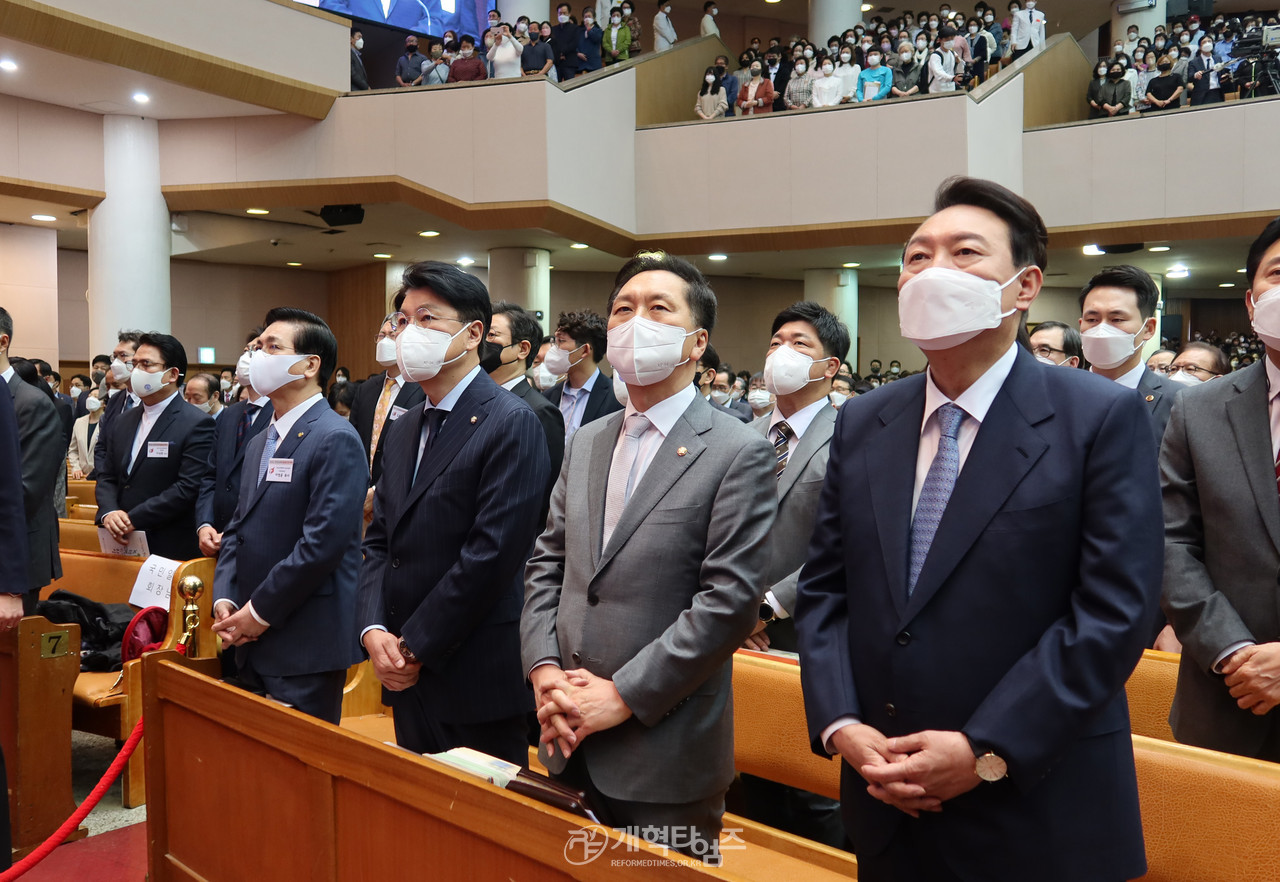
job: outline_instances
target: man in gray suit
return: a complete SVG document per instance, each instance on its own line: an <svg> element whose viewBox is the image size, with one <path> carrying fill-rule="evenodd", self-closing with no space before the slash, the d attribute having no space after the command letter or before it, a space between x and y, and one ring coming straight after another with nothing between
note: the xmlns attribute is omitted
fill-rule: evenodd
<svg viewBox="0 0 1280 882"><path fill-rule="evenodd" d="M1170 723L1179 742L1280 763L1280 730L1274 710L1280 700L1280 620L1276 605L1276 574L1280 569L1280 497L1277 493L1277 429L1280 419L1280 219L1272 221L1250 249L1246 267L1251 286L1245 299L1255 331L1267 346L1267 358L1222 379L1183 390L1174 407L1160 456L1166 538L1162 605L1183 647Z"/></svg>
<svg viewBox="0 0 1280 882"><path fill-rule="evenodd" d="M705 402L692 382L715 321L716 297L697 268L670 255L649 253L629 260L619 273L609 302L610 362L628 386L626 410L584 426L570 439L545 530L526 569L526 598L521 623L522 661L532 683L542 728L540 757L555 776L587 792L603 822L618 826L638 825L655 840L694 856L715 855L726 791L734 776L730 657L757 621L769 535L777 511L773 448L761 435Z"/></svg>
<svg viewBox="0 0 1280 882"><path fill-rule="evenodd" d="M226 645L237 646L235 658L239 683L328 722L339 722L346 669L360 660L355 614L368 463L357 430L330 408L322 393L337 362L337 341L321 318L299 309L277 307L268 313L250 360L250 382L254 390L270 398L274 414L269 427L246 443L239 502L223 534L214 583L214 630Z"/></svg>
<svg viewBox="0 0 1280 882"><path fill-rule="evenodd" d="M14 331L12 316L0 306L0 376L6 382L17 420L22 458L22 488L28 540L28 582L21 594L23 614L32 614L39 599L39 590L62 575L58 547L58 524L54 501L54 489L59 469L65 470L65 448L59 416L51 398L16 375L8 359ZM17 602L17 597L0 596L0 610ZM9 589L16 595L18 589Z"/></svg>

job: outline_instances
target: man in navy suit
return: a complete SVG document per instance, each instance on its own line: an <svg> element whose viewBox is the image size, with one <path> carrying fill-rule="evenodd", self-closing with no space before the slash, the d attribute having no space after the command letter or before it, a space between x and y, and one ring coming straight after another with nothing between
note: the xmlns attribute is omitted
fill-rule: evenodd
<svg viewBox="0 0 1280 882"><path fill-rule="evenodd" d="M605 356L607 348L607 331L604 318L591 311L560 313L557 329L543 362L552 373L565 378L546 393L547 399L559 408L564 417L566 441L582 426L623 408L613 391L612 380L600 371L598 364Z"/></svg>
<svg viewBox="0 0 1280 882"><path fill-rule="evenodd" d="M534 706L520 663L519 622L523 601L523 568L531 553L549 474L547 444L537 416L520 398L497 385L479 366L492 315L488 292L478 279L449 264L427 261L409 266L404 273L402 311L396 316L398 361L408 380L419 383L426 397L424 405L401 418L384 442L383 473L375 491L373 517L365 535L359 614L362 642L384 687L384 700L393 707L397 743L417 752L439 752L463 745L520 764L527 764L526 715Z"/></svg>
<svg viewBox="0 0 1280 882"><path fill-rule="evenodd" d="M221 418L215 420L214 437L207 471L202 481L196 505L197 536L201 553L210 557L217 557L221 548L222 534L234 513L239 498L242 467L247 443L268 427L274 414L270 399L253 389L247 373L247 358L250 344L260 336L263 328L256 328L249 334L241 361L246 370L237 365L236 381L248 391L248 398L226 407Z"/></svg>
<svg viewBox="0 0 1280 882"><path fill-rule="evenodd" d="M927 353L929 370L847 403L839 412L815 529L798 588L796 616L807 719L814 752L843 757L841 806L863 880L1120 880L1141 876L1146 868L1124 683L1141 655L1161 587L1162 523L1156 464L1145 403L1135 392L1083 371L1062 371L1040 364L1014 341L1043 280L1047 234L1032 205L997 184L956 177L939 189L935 212L907 242L898 298L902 333Z"/></svg>
<svg viewBox="0 0 1280 882"><path fill-rule="evenodd" d="M145 532L150 553L181 561L199 557L194 508L207 467L215 420L185 401L176 391L188 366L183 344L169 334L145 333L139 337L134 357L129 360L131 389L142 405L121 412L108 429L100 425L99 434L107 434L103 459L95 459L97 524L105 527L117 541L125 542L136 529Z"/></svg>
<svg viewBox="0 0 1280 882"><path fill-rule="evenodd" d="M250 385L270 398L274 413L269 428L247 443L238 506L224 533L214 581L214 632L236 649L237 679L248 689L260 691L303 712L336 724L340 719L345 670L361 658L355 638L355 598L360 564L361 510L368 477L362 448L354 428L331 409L322 395L337 362L337 340L321 318L298 308L275 308L268 313L250 361Z"/></svg>

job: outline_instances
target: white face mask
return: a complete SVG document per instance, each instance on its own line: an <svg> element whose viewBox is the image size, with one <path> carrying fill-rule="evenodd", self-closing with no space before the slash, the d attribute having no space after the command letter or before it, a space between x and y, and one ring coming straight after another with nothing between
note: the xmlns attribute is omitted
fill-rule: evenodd
<svg viewBox="0 0 1280 882"><path fill-rule="evenodd" d="M528 24L523 22L517 23L517 32L523 34L528 32Z"/></svg>
<svg viewBox="0 0 1280 882"><path fill-rule="evenodd" d="M377 340L375 348L375 359L380 366L387 367L391 367L397 364L397 357L395 337L387 336Z"/></svg>
<svg viewBox="0 0 1280 882"><path fill-rule="evenodd" d="M110 366L113 379L118 383L124 382L130 378L132 370L119 359L113 359Z"/></svg>
<svg viewBox="0 0 1280 882"><path fill-rule="evenodd" d="M567 374L571 368L575 366L585 358L585 353L576 360L571 362L570 357L572 353L584 347L579 346L571 350L564 350L553 343L544 357L544 363L554 376L561 376Z"/></svg>
<svg viewBox="0 0 1280 882"><path fill-rule="evenodd" d="M615 25L619 24L621 20L620 16L614 15L616 16L611 16L611 23Z"/></svg>
<svg viewBox="0 0 1280 882"><path fill-rule="evenodd" d="M269 395L290 383L303 380L304 376L290 373L290 369L307 355L293 353L269 354L264 350L256 350L250 354L249 376L250 384L258 395Z"/></svg>
<svg viewBox="0 0 1280 882"><path fill-rule="evenodd" d="M625 407L629 401L629 390L619 374L615 371L612 381L613 391L616 399Z"/></svg>
<svg viewBox="0 0 1280 882"><path fill-rule="evenodd" d="M974 25L968 26L968 32L972 35L976 35L979 30L978 26Z"/></svg>
<svg viewBox="0 0 1280 882"><path fill-rule="evenodd" d="M1166 375L1170 381L1187 386L1193 386L1201 384L1205 381L1184 370L1179 370Z"/></svg>
<svg viewBox="0 0 1280 882"><path fill-rule="evenodd" d="M813 59L814 53L812 49L807 48L803 50L803 57L807 59Z"/></svg>
<svg viewBox="0 0 1280 882"><path fill-rule="evenodd" d="M815 359L796 351L789 345L783 344L768 355L764 366L763 377L767 391L775 395L790 395L800 390L807 384L824 378L811 378L810 371Z"/></svg>
<svg viewBox="0 0 1280 882"><path fill-rule="evenodd" d="M904 284L899 293L900 333L923 350L947 349L966 342L985 330L998 327L1003 319L1015 311L1000 312L1002 290L1018 279L1029 267L1022 268L1009 280L1003 284L968 273L944 267L929 267L914 276Z"/></svg>
<svg viewBox="0 0 1280 882"><path fill-rule="evenodd" d="M683 342L699 330L685 332L681 327L657 322L638 315L624 323L609 329L607 336L611 364L628 385L646 386L662 382L670 376L676 367L687 362L689 358L682 358Z"/></svg>
<svg viewBox="0 0 1280 882"><path fill-rule="evenodd" d="M358 38L355 42L355 48L358 50L362 50L364 47L364 42L363 38Z"/></svg>
<svg viewBox="0 0 1280 882"><path fill-rule="evenodd" d="M437 376L442 367L466 355L465 349L453 358L445 360L447 351L453 340L470 328L469 324L463 326L459 331L452 335L444 331L432 328L423 328L415 324L408 324L396 335L397 362L406 379L412 382L429 380Z"/></svg>
<svg viewBox="0 0 1280 882"><path fill-rule="evenodd" d="M704 77L706 83L710 84L714 82L715 78L713 74L709 74Z"/></svg>
<svg viewBox="0 0 1280 882"><path fill-rule="evenodd" d="M916 43L917 48L922 51L926 49L927 45L927 41L923 40L918 40Z"/></svg>
<svg viewBox="0 0 1280 882"><path fill-rule="evenodd" d="M470 49L462 49L459 54L464 58L470 58L473 54L474 50Z"/></svg>
<svg viewBox="0 0 1280 882"><path fill-rule="evenodd" d="M83 390L81 387L74 387L74 386L70 388L69 394L72 399L76 399L82 394Z"/></svg>
<svg viewBox="0 0 1280 882"><path fill-rule="evenodd" d="M726 405L730 399L730 393L726 391L713 390L710 395L711 400L720 405Z"/></svg>
<svg viewBox="0 0 1280 882"><path fill-rule="evenodd" d="M801 75L805 73L807 69L805 64L801 63L796 65L795 68L796 73Z"/></svg>
<svg viewBox="0 0 1280 882"><path fill-rule="evenodd" d="M851 57L850 53L840 53L840 59L842 63L847 63L850 61Z"/></svg>
<svg viewBox="0 0 1280 882"><path fill-rule="evenodd" d="M746 397L749 404L753 409L762 410L770 407L771 401L771 395L766 389L755 389L748 392Z"/></svg>
<svg viewBox="0 0 1280 882"><path fill-rule="evenodd" d="M833 74L834 68L829 64L823 64L822 71L825 76L830 76Z"/></svg>
<svg viewBox="0 0 1280 882"><path fill-rule="evenodd" d="M843 393L835 391L832 391L828 396L830 403L834 408L838 409L848 400L848 396Z"/></svg>
<svg viewBox="0 0 1280 882"><path fill-rule="evenodd" d="M558 16L558 22L562 24L569 22L569 16L562 14Z"/></svg>
<svg viewBox="0 0 1280 882"><path fill-rule="evenodd" d="M880 55L876 54L871 54L867 56L868 65L872 67L877 67L880 63Z"/></svg>
<svg viewBox="0 0 1280 882"><path fill-rule="evenodd" d="M140 398L157 393L166 385L162 380L168 368L153 372L146 372L136 368L132 371L130 380L133 393Z"/></svg>
<svg viewBox="0 0 1280 882"><path fill-rule="evenodd" d="M1120 366L1141 347L1138 337L1146 325L1145 320L1139 331L1135 335L1109 324L1103 323L1081 332L1084 356L1092 365L1104 369L1110 369Z"/></svg>
<svg viewBox="0 0 1280 882"><path fill-rule="evenodd" d="M251 353L248 351L244 351L237 362L236 373L236 380L242 386L247 386L252 385L250 382L249 369L251 361Z"/></svg>
<svg viewBox="0 0 1280 882"><path fill-rule="evenodd" d="M585 17L583 19L585 27L590 28L594 23L594 18L590 17Z"/></svg>
<svg viewBox="0 0 1280 882"><path fill-rule="evenodd" d="M191 403L192 405L206 414L211 413L213 405L212 401L207 401L207 402L200 404Z"/></svg>
<svg viewBox="0 0 1280 882"><path fill-rule="evenodd" d="M556 384L558 377L548 369L544 363L540 363L531 370L531 381L540 391L546 391L552 388Z"/></svg>
<svg viewBox="0 0 1280 882"><path fill-rule="evenodd" d="M1249 295L1254 307L1252 324L1255 334L1270 348L1280 348L1280 288L1273 288L1260 295Z"/></svg>
<svg viewBox="0 0 1280 882"><path fill-rule="evenodd" d="M103 402L95 396L90 396L86 402L86 408L89 413L93 413L101 409L103 405Z"/></svg>
<svg viewBox="0 0 1280 882"><path fill-rule="evenodd" d="M901 61L909 63L914 59L914 53L909 51L900 53Z"/></svg>
<svg viewBox="0 0 1280 882"><path fill-rule="evenodd" d="M224 392L229 391L231 385L231 381L223 377L220 381L220 390Z"/></svg>

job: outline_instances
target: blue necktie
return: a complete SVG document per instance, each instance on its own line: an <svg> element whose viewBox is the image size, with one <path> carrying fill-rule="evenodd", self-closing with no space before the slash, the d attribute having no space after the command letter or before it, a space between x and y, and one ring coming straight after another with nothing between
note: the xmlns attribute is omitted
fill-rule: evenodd
<svg viewBox="0 0 1280 882"><path fill-rule="evenodd" d="M910 541L910 568L907 590L908 598L913 592L957 479L960 465L958 435L965 413L960 407L952 403L941 405L937 412L941 433L937 450L922 486L911 528Z"/></svg>
<svg viewBox="0 0 1280 882"><path fill-rule="evenodd" d="M260 460L258 483L262 482L267 472L270 460L274 455L279 437L277 429L274 422L269 428L262 456Z"/></svg>

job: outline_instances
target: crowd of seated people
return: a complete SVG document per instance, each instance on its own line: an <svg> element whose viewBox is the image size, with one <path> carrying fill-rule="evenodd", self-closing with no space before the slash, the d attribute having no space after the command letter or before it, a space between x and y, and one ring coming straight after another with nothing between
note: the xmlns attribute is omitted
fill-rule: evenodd
<svg viewBox="0 0 1280 882"><path fill-rule="evenodd" d="M1087 91L1090 118L1102 118L1221 103L1229 96L1247 99L1276 94L1277 51L1262 44L1263 29L1280 21L1276 14L1249 13L1237 18L1219 12L1204 20L1196 13L1155 26L1152 34L1142 34L1138 25L1130 25L1123 36L1115 37L1109 54L1099 59Z"/></svg>

